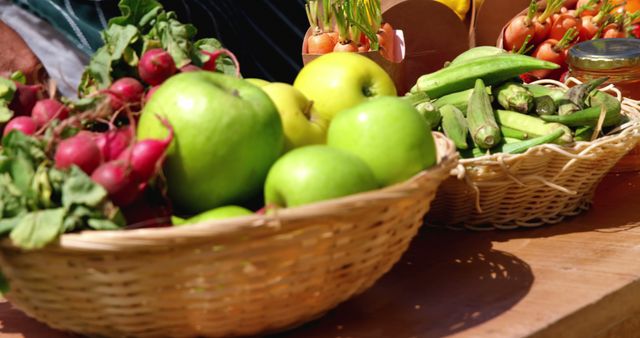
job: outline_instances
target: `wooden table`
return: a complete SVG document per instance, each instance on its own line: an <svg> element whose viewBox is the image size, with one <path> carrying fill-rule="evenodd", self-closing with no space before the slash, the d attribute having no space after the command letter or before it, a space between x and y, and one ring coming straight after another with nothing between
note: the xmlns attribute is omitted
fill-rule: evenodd
<svg viewBox="0 0 640 338"><path fill-rule="evenodd" d="M475 233L424 229L398 265L369 291L343 304L323 318L276 337L404 338L417 337L523 337L604 338L640 336L640 194L640 173L609 177L603 182L592 211L561 224L523 231ZM7 303L0 303L0 337L59 338L72 336L54 332L24 316Z"/></svg>

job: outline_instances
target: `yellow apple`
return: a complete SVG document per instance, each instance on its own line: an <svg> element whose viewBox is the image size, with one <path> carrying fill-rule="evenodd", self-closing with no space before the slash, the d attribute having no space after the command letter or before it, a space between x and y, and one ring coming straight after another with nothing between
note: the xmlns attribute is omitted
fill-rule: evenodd
<svg viewBox="0 0 640 338"><path fill-rule="evenodd" d="M307 145L325 143L328 126L328 121L320 117L317 112L312 101L308 99L297 89L290 84L274 82L267 85L261 88L271 99L275 105L280 115L285 136L285 151Z"/></svg>
<svg viewBox="0 0 640 338"><path fill-rule="evenodd" d="M248 82L253 84L259 87L263 87L269 84L270 84L270 82L262 79L256 78L246 78L245 80Z"/></svg>
<svg viewBox="0 0 640 338"><path fill-rule="evenodd" d="M382 96L396 96L397 92L393 81L383 68L367 57L353 53L329 53L321 56L304 66L294 81L294 86L298 89L309 99L315 102L315 106L321 116L330 121L339 112L353 107L373 97Z"/></svg>

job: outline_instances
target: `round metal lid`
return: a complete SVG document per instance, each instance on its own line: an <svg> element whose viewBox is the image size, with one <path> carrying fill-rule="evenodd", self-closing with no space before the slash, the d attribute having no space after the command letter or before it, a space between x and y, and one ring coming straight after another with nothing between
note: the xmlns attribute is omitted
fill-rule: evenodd
<svg viewBox="0 0 640 338"><path fill-rule="evenodd" d="M609 70L632 67L640 65L640 39L614 38L616 39L601 39L585 41L577 44L570 49L568 54L567 61L570 66L586 70Z"/></svg>

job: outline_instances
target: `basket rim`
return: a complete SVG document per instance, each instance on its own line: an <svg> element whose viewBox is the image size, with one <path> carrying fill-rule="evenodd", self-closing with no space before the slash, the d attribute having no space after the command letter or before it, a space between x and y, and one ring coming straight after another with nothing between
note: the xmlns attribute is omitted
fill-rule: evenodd
<svg viewBox="0 0 640 338"><path fill-rule="evenodd" d="M167 248L167 242L158 240L170 240L178 245L212 241L235 237L240 233L244 235L266 228L293 231L307 226L311 222L303 222L322 217L338 217L356 212L362 212L374 206L384 205L389 202L407 197L419 190L421 186L432 182L431 178L439 178L434 184L439 184L446 179L458 163L459 155L452 141L439 132L432 132L436 144L437 164L418 173L409 179L383 188L291 208L278 209L272 214L252 215L216 220L209 220L198 223L181 226L104 231L87 230L75 233L62 234L57 241L45 247L31 252L78 250L86 252L134 250ZM0 240L0 249L23 251L20 247L16 247L8 237ZM116 248L111 243L119 241L141 241L137 244L129 243ZM270 231L266 236L281 234L282 232Z"/></svg>

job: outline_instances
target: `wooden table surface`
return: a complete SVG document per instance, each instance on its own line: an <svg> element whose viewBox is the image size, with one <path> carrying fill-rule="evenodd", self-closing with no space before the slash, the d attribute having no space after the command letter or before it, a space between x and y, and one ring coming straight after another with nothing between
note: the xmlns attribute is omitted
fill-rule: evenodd
<svg viewBox="0 0 640 338"><path fill-rule="evenodd" d="M475 338L504 337L591 337L604 338L640 336L640 194L640 173L608 177L600 187L594 206L589 212L560 224L530 230L503 232L475 232L423 229L399 264L370 290L343 304L320 319L299 328L274 337L339 338L471 337ZM0 304L0 337L59 338L72 336L52 331L23 315L5 302Z"/></svg>

